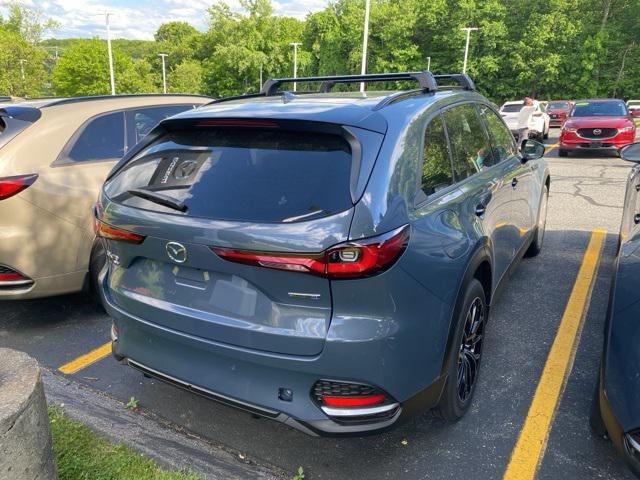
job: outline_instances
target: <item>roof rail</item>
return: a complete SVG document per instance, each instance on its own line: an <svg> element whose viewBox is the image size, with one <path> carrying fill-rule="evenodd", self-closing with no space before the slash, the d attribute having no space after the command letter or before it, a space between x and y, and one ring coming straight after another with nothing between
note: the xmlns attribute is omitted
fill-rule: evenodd
<svg viewBox="0 0 640 480"><path fill-rule="evenodd" d="M128 94L106 95L72 97L59 99L52 99L53 101L42 106L42 108L60 105L85 102L87 101L126 98L164 97L177 97L210 98L212 98L204 95L171 93L170 94L156 93L144 93L142 94Z"/></svg>
<svg viewBox="0 0 640 480"><path fill-rule="evenodd" d="M328 93L334 85L338 83L351 83L408 80L413 80L418 82L422 90L429 91L433 91L437 90L437 84L432 73L428 71L421 71L419 72L389 73L357 75L327 76L288 78L279 78L267 80L262 87L261 93L266 96L270 96L278 94L278 87L285 83L301 82L321 82L319 93Z"/></svg>
<svg viewBox="0 0 640 480"><path fill-rule="evenodd" d="M411 95L422 92L432 92L448 87L438 87L437 80L448 80L456 83L465 90L475 90L475 85L472 79L466 74L444 74L434 75L429 70L414 72L390 73L357 75L302 77L293 78L293 77L269 79L263 85L259 93L249 93L215 99L207 104L208 105L237 100L279 95L285 92L278 89L282 84L298 82L321 82L318 92L297 92L296 95L314 93L328 93L335 84L342 83L350 83L413 80L418 82L420 89L400 92L387 99L383 100L378 107L380 108L398 96Z"/></svg>
<svg viewBox="0 0 640 480"><path fill-rule="evenodd" d="M434 76L436 81L441 80L451 80L457 83L462 88L466 90L476 90L475 83L468 74L464 73L460 74L439 74Z"/></svg>

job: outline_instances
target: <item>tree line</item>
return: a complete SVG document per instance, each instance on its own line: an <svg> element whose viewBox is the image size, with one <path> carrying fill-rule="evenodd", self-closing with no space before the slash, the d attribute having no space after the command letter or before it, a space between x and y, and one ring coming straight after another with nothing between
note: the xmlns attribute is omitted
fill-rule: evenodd
<svg viewBox="0 0 640 480"><path fill-rule="evenodd" d="M594 97L640 98L640 0L372 0L369 35L368 72L387 72L425 69L429 61L434 73L461 72L465 37L462 27L478 27L471 36L468 70L481 91L496 101L531 95L544 99ZM202 33L186 22L170 22L159 26L153 41L113 40L113 51L117 93L160 92L162 85L159 53L167 53L168 91L219 96L257 91L261 78L292 76L293 60L292 42L302 42L298 50L298 75L354 74L360 71L364 9L364 0L332 0L325 9L308 15L304 20L274 15L271 0L240 0L242 11L233 11L222 1L208 8L208 29ZM110 93L106 41L99 39L43 40L44 34L55 35L56 25L35 11L12 4L5 18L0 17L0 94L34 97L46 95L68 96Z"/></svg>

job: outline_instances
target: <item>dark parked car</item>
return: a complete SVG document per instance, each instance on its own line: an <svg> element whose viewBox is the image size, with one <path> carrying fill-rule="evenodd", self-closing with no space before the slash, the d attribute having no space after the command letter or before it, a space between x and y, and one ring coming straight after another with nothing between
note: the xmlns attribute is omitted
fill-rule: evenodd
<svg viewBox="0 0 640 480"><path fill-rule="evenodd" d="M474 91L473 81L465 75L434 76L429 72L296 79L300 83L321 82L320 93L293 93L279 90L294 79L268 80L260 94L217 101L198 110L165 120L114 168L104 186L96 210L96 233L104 238L109 262L100 279L105 305L113 320L113 351L116 357L141 371L238 408L284 422L309 434L355 434L385 429L416 412L434 407L443 418L455 420L467 412L477 383L486 321L497 288L524 253L539 253L544 237L549 178L541 144L528 140L521 153L493 104ZM333 84L396 80L418 81L420 88L408 91L331 93ZM437 88L440 80L460 83L460 88Z"/></svg>
<svg viewBox="0 0 640 480"><path fill-rule="evenodd" d="M635 474L640 478L640 288L640 192L640 141L622 150L621 157L637 164L631 171L628 177L620 235L620 245L616 261L610 296L605 328L604 348L591 421L594 431L600 435L607 434Z"/></svg>
<svg viewBox="0 0 640 480"><path fill-rule="evenodd" d="M563 100L557 100L551 101L547 104L547 112L550 118L550 126L554 126L561 127L570 113L573 105L571 101Z"/></svg>
<svg viewBox="0 0 640 480"><path fill-rule="evenodd" d="M559 156L567 156L570 151L589 149L609 151L618 154L619 149L634 142L636 131L636 127L623 100L606 99L576 101L570 114L562 127L559 142Z"/></svg>

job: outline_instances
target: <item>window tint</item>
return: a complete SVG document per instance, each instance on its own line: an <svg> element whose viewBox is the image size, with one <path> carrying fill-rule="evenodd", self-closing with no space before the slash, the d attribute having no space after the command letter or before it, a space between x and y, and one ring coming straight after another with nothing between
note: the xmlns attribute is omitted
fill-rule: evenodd
<svg viewBox="0 0 640 480"><path fill-rule="evenodd" d="M276 129L260 129L208 128L172 131L160 138L121 169L106 185L106 193L115 200L136 207L173 213L179 212L128 193L131 189L144 189L158 191L176 201L183 202L187 208L186 215L216 219L261 222L293 222L322 217L341 212L352 207L350 191L351 153L349 143L340 136L316 132L301 132Z"/></svg>
<svg viewBox="0 0 640 480"><path fill-rule="evenodd" d="M67 155L67 159L76 162L104 160L116 160L123 156L125 152L124 117L124 112L117 112L109 114L103 115L90 121L82 131L73 144Z"/></svg>
<svg viewBox="0 0 640 480"><path fill-rule="evenodd" d="M495 163L492 158L489 143L475 107L471 103L445 110L443 115L452 150L455 180L460 181L483 169L485 164L490 165Z"/></svg>
<svg viewBox="0 0 640 480"><path fill-rule="evenodd" d="M480 115L484 121L491 138L491 155L486 158L484 162L484 166L490 166L513 156L517 154L517 149L512 135L509 130L499 116L491 109L484 105L479 105Z"/></svg>
<svg viewBox="0 0 640 480"><path fill-rule="evenodd" d="M448 144L441 117L438 116L430 122L426 129L423 155L422 178L422 190L427 196L432 194L453 184L453 176Z"/></svg>
<svg viewBox="0 0 640 480"><path fill-rule="evenodd" d="M598 116L624 116L628 115L626 105L621 101L581 101L576 103L570 116L575 117Z"/></svg>
<svg viewBox="0 0 640 480"><path fill-rule="evenodd" d="M167 118L192 108L192 105L167 105L157 107L138 109L129 111L129 117L133 127L133 132L128 142L130 148L137 143L154 127L161 121Z"/></svg>

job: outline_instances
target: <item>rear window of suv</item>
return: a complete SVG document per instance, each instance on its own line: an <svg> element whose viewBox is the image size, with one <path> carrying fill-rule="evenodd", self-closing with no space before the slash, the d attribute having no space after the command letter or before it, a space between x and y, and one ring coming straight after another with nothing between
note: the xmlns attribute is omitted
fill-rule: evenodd
<svg viewBox="0 0 640 480"><path fill-rule="evenodd" d="M171 213L182 213L177 210L134 194L130 190L157 193L185 206L185 215L215 219L271 223L303 221L326 216L344 211L352 206L350 193L351 151L349 143L339 135L304 131L290 131L278 129L234 128L215 127L190 130L178 130L167 133L127 163L106 185L106 194L115 201L134 207Z"/></svg>

